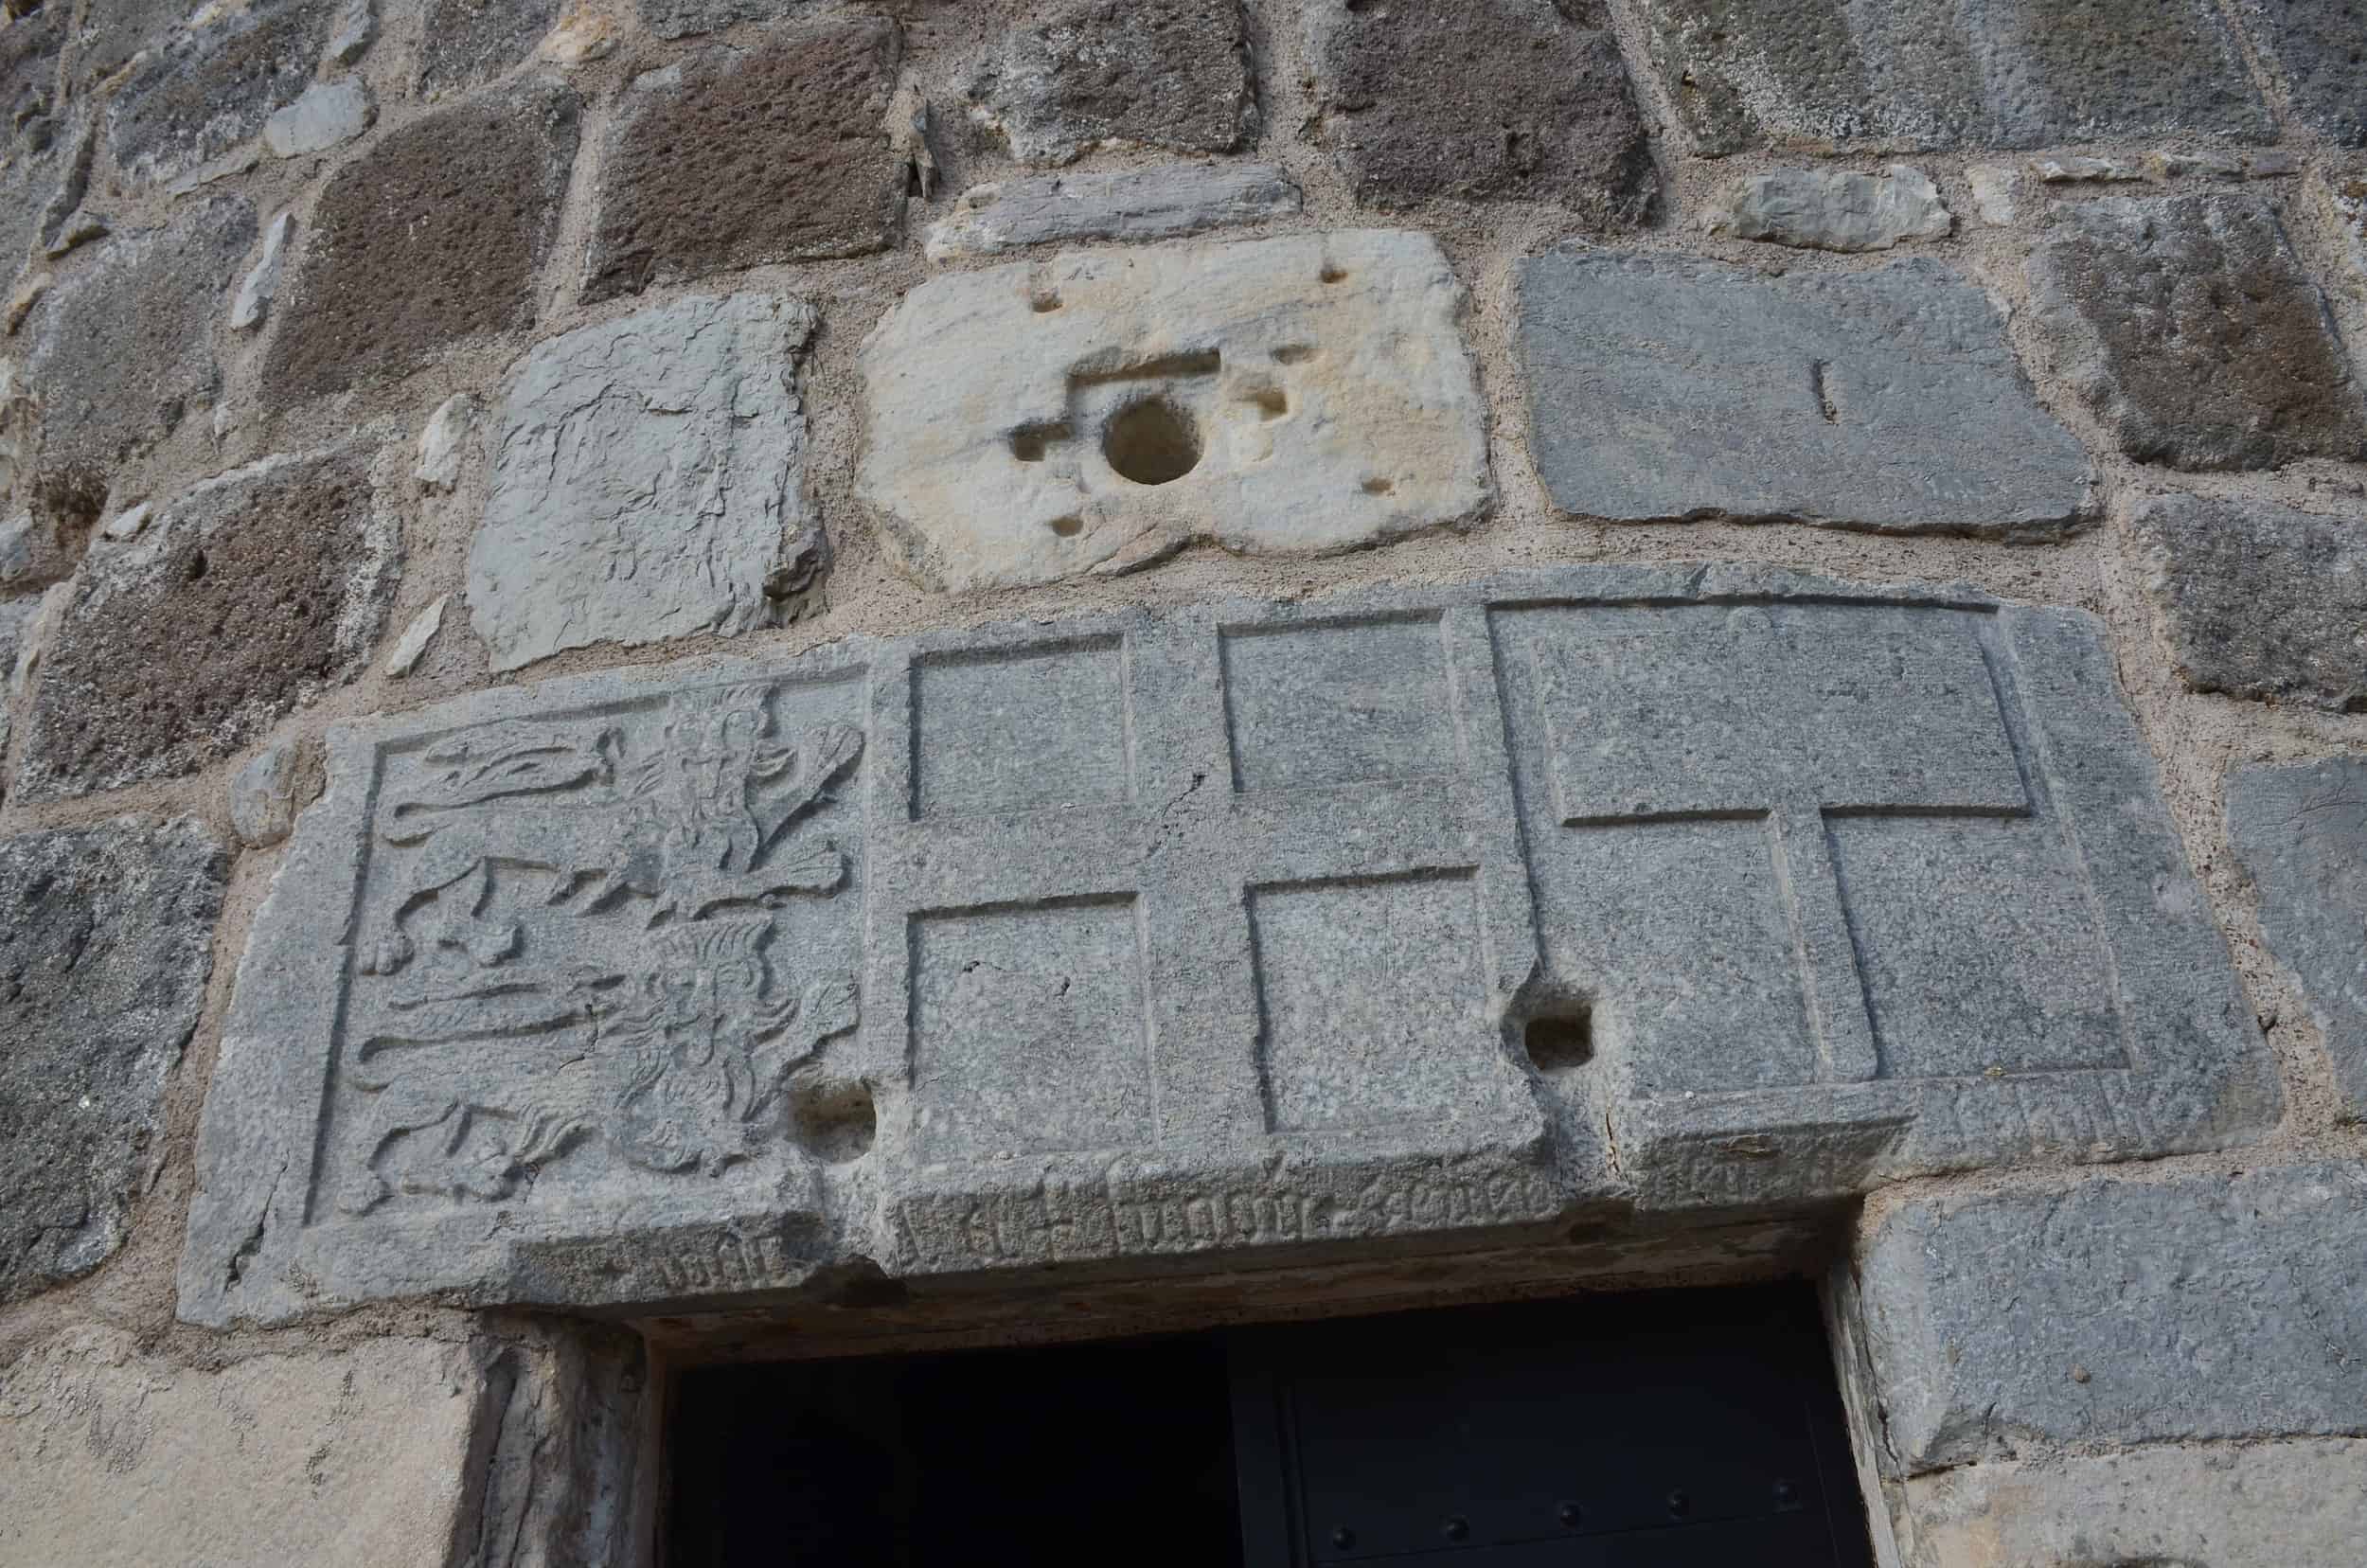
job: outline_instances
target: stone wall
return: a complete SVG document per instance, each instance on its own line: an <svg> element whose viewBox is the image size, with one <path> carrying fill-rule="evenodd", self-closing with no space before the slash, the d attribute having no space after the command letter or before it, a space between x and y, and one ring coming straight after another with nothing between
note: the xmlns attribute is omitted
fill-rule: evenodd
<svg viewBox="0 0 2367 1568"><path fill-rule="evenodd" d="M2350 1564L2367 1516L2367 13L2345 0L10 0L0 34L0 1560L638 1563L650 1537L647 1423L661 1354L798 1353L922 1334L984 1342L1615 1283L1821 1274L1885 1563Z"/></svg>

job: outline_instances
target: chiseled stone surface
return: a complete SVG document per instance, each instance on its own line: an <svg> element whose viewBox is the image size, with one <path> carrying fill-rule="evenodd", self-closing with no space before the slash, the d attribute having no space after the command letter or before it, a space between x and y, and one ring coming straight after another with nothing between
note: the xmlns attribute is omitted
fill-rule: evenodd
<svg viewBox="0 0 2367 1568"><path fill-rule="evenodd" d="M2322 136L2346 147L2367 147L2367 55L2360 41L2367 36L2367 9L2356 0L2249 0L2239 9L2269 59L2285 79L2297 116Z"/></svg>
<svg viewBox="0 0 2367 1568"><path fill-rule="evenodd" d="M467 1301L597 1306L710 1300L790 1287L853 1256L898 1275L1452 1236L1473 1245L1614 1201L1667 1220L1825 1202L1906 1174L2030 1159L2110 1159L2226 1145L2274 1122L2275 1078L2089 617L1913 588L1860 589L1753 568L1567 569L1468 587L1287 606L1232 603L570 678L332 730L327 794L300 819L244 956L205 1114L180 1310L209 1324L435 1290ZM1593 1060L1523 1059L1527 1019L1588 1016Z"/></svg>
<svg viewBox="0 0 2367 1568"><path fill-rule="evenodd" d="M1762 144L2026 148L2184 134L2254 141L2273 140L2276 121L2250 81L2234 33L2213 0L1906 0L1876 6L1845 0L1642 0L1650 60L1697 150L1713 156Z"/></svg>
<svg viewBox="0 0 2367 1568"><path fill-rule="evenodd" d="M2259 892L2261 932L2274 954L2295 972L2343 1093L2356 1114L2367 1119L2367 758L2340 757L2302 764L2245 767L2234 772L2228 782L2227 827L2238 858Z"/></svg>
<svg viewBox="0 0 2367 1568"><path fill-rule="evenodd" d="M108 136L118 172L137 187L161 184L216 159L257 134L274 114L294 102L311 84L338 11L338 0L256 0L249 6L208 7L154 46L109 98Z"/></svg>
<svg viewBox="0 0 2367 1568"><path fill-rule="evenodd" d="M866 254L894 244L900 231L906 175L903 160L890 144L885 116L896 85L902 36L889 18L856 13L773 30L749 49L715 45L635 80L612 121L603 153L598 212L583 293L588 300L758 264Z"/></svg>
<svg viewBox="0 0 2367 1568"><path fill-rule="evenodd" d="M1705 226L1712 232L1790 246L1850 253L1889 249L1912 240L1946 238L1954 221L1929 176L1906 165L1891 165L1879 174L1824 169L1790 169L1739 178L1712 203Z"/></svg>
<svg viewBox="0 0 2367 1568"><path fill-rule="evenodd" d="M2024 538L2056 538L2083 526L2091 468L2074 437L2041 408L2015 359L1996 306L1967 278L1935 261L1902 260L1872 272L1770 276L1756 269L1703 260L1553 252L1520 264L1520 348L1530 394L1534 456L1557 507L1622 522L1723 515L1904 532L1942 531Z"/></svg>
<svg viewBox="0 0 2367 1568"><path fill-rule="evenodd" d="M227 866L225 854L201 825L186 819L155 827L128 817L103 825L0 838L0 1301L12 1301L94 1269L122 1246L132 1203L157 1163L164 1084L199 1020Z"/></svg>
<svg viewBox="0 0 2367 1568"><path fill-rule="evenodd" d="M1274 165L1217 162L1164 165L1143 169L1049 175L981 185L962 192L948 216L931 226L925 246L931 260L999 254L1046 242L1094 241L1145 241L1177 238L1218 227L1252 224L1300 211L1301 190Z"/></svg>
<svg viewBox="0 0 2367 1568"><path fill-rule="evenodd" d="M1097 147L1130 144L1192 153L1236 151L1256 132L1259 115L1241 0L1071 0L1006 34L980 65L967 88L974 121L1003 135L1020 162L1042 165L1066 164Z"/></svg>
<svg viewBox="0 0 2367 1568"><path fill-rule="evenodd" d="M399 522L371 493L366 446L349 444L316 454L275 457L206 482L173 499L138 537L89 560L45 653L18 784L24 799L53 799L191 773L250 743L301 704L361 672L397 583L400 548Z"/></svg>
<svg viewBox="0 0 2367 1568"><path fill-rule="evenodd" d="M912 291L865 339L862 350L868 440L859 475L862 497L886 516L889 543L921 580L950 590L1028 583L1140 565L1201 538L1242 552L1306 553L1352 547L1478 516L1489 501L1484 407L1457 324L1465 296L1437 243L1426 234L1374 230L1073 254L935 278Z"/></svg>
<svg viewBox="0 0 2367 1568"><path fill-rule="evenodd" d="M467 586L471 618L499 671L596 641L631 644L749 630L766 614L766 578L817 531L803 496L805 423L793 379L798 356L818 319L810 305L756 294L687 298L548 341L529 354L512 379L494 431L487 511L472 544Z"/></svg>
<svg viewBox="0 0 2367 1568"><path fill-rule="evenodd" d="M1645 217L1659 186L1641 113L1602 0L1469 0L1458 5L1358 5L1322 0L1305 9L1308 54L1314 67L1323 135L1361 203L1397 208L1435 199L1512 198L1556 202L1603 223L1633 223Z"/></svg>
<svg viewBox="0 0 2367 1568"><path fill-rule="evenodd" d="M316 204L263 369L263 397L277 407L415 371L464 336L520 328L533 319L535 278L553 241L578 142L578 99L564 85L530 78L444 107L385 136L333 175Z"/></svg>
<svg viewBox="0 0 2367 1568"><path fill-rule="evenodd" d="M2095 1176L2069 1188L1911 1201L1882 1217L1861 1246L1856 1271L1864 1345L1886 1417L1884 1463L1905 1475L2063 1444L2355 1434L2367 1429L2367 1167L2340 1161L2145 1182Z"/></svg>
<svg viewBox="0 0 2367 1568"><path fill-rule="evenodd" d="M525 59L559 19L562 0L425 0L417 82L423 95L467 88L499 75Z"/></svg>
<svg viewBox="0 0 2367 1568"><path fill-rule="evenodd" d="M2191 470L2259 469L2307 456L2367 457L2367 406L2318 288L2293 254L2272 205L2251 196L2197 195L2160 199L2110 199L2058 205L2027 265L2036 314L2057 374L2069 381L2131 457Z"/></svg>
<svg viewBox="0 0 2367 1568"><path fill-rule="evenodd" d="M14 1563L184 1564L216 1568L275 1568L291 1563L369 1563L374 1568L440 1568L482 1461L472 1463L472 1441L488 1391L488 1376L467 1348L426 1340L377 1339L346 1350L265 1355L202 1371L142 1354L131 1334L86 1326L37 1344L0 1371L0 1558Z"/></svg>
<svg viewBox="0 0 2367 1568"><path fill-rule="evenodd" d="M2248 698L2295 701L2345 712L2367 709L2367 508L2329 516L2260 501L2172 495L2149 498L2131 509L2129 520L2160 630L2181 675L2194 688Z"/></svg>

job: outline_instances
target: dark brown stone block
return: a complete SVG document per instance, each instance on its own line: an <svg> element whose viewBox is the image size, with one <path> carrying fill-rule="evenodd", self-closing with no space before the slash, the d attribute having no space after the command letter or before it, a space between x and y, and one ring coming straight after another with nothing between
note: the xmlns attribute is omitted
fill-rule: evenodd
<svg viewBox="0 0 2367 1568"><path fill-rule="evenodd" d="M1256 129L1257 110L1240 0L1080 0L1006 36L968 88L975 118L1005 135L1015 157L1031 164L1064 164L1109 141L1185 151L1226 152L1241 147Z"/></svg>

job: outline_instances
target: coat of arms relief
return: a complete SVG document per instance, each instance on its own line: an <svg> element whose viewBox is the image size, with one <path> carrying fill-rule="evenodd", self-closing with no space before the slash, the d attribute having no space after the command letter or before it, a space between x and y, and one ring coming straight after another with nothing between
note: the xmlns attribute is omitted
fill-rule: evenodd
<svg viewBox="0 0 2367 1568"><path fill-rule="evenodd" d="M337 1210L362 1215L393 1199L504 1200L519 1195L549 1165L596 1149L639 1171L717 1173L765 1152L781 1132L784 1085L859 1016L852 940L818 953L794 906L836 900L850 884L849 848L830 827L852 809L832 810L863 748L854 723L779 724L771 686L757 682L674 693L658 705L550 722L508 722L458 732L385 762L354 935L356 976L343 1036L338 1114L347 1125L331 1145L325 1190Z"/></svg>

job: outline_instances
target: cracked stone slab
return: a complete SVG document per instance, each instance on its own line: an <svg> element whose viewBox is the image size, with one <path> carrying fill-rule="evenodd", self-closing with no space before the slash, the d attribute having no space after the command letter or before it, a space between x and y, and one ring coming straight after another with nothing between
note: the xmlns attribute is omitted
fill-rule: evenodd
<svg viewBox="0 0 2367 1568"><path fill-rule="evenodd" d="M944 590L1031 583L1139 567L1199 539L1246 553L1303 554L1351 548L1478 517L1489 503L1485 411L1458 325L1465 295L1436 241L1415 232L1366 229L1234 242L1080 253L934 278L910 292L866 338L861 350L868 437L858 481L907 570Z"/></svg>
<svg viewBox="0 0 2367 1568"><path fill-rule="evenodd" d="M1712 157L1763 145L1882 149L2030 148L2178 134L2252 142L2275 140L2275 118L2251 83L2236 35L2214 0L1908 0L1876 6L1831 0L1642 0L1648 58L1697 151Z"/></svg>
<svg viewBox="0 0 2367 1568"><path fill-rule="evenodd" d="M2356 1434L2367 1422L2367 1171L2352 1161L2143 1181L2091 1176L2068 1189L1915 1200L1887 1213L1860 1246L1856 1302L1875 1391L1886 1409L1882 1460L1889 1473L1909 1475L2062 1445Z"/></svg>
<svg viewBox="0 0 2367 1568"><path fill-rule="evenodd" d="M2108 1160L2225 1146L2275 1123L2277 1082L2091 617L1932 589L1851 585L1744 568L1579 569L1286 606L1233 602L570 677L331 729L326 791L287 845L242 963L205 1117L179 1309L195 1322L263 1319L431 1291L466 1302L635 1308L760 1298L860 1258L897 1277L1067 1264L1358 1255L1560 1237L1575 1212L1623 1203L1663 1226L1829 1203L1902 1176L2035 1160Z"/></svg>
<svg viewBox="0 0 2367 1568"><path fill-rule="evenodd" d="M1726 516L1897 532L1949 532L2024 539L2058 538L2086 526L2091 467L2074 437L2040 407L2012 351L1998 310L1977 286L1936 260L1901 260L1871 272L1769 276L1756 269L1709 261L1554 252L1519 264L1519 347L1529 390L1535 460L1556 505L1565 511L1626 522Z"/></svg>
<svg viewBox="0 0 2367 1568"><path fill-rule="evenodd" d="M1276 165L1210 163L1165 165L1144 169L1053 175L985 184L964 190L946 218L930 226L926 253L934 262L962 257L997 255L1041 243L1087 241L1145 241L1178 238L1212 228L1252 224L1300 211L1302 192Z"/></svg>
<svg viewBox="0 0 2367 1568"><path fill-rule="evenodd" d="M1257 131L1258 110L1242 0L1072 0L1004 36L982 62L967 87L972 120L1006 139L1015 159L1032 165L1064 165L1097 148L1130 145L1182 152L1225 153L1242 147Z"/></svg>
<svg viewBox="0 0 2367 1568"><path fill-rule="evenodd" d="M2227 823L2236 855L2259 892L2262 933L2271 952L2296 973L2340 1086L2355 1114L2367 1118L2367 759L2338 757L2305 764L2247 767L2234 772L2228 782Z"/></svg>
<svg viewBox="0 0 2367 1568"><path fill-rule="evenodd" d="M488 504L471 548L467 590L471 620L500 671L595 642L636 645L695 635L738 633L763 623L768 578L818 531L802 492L807 427L793 380L798 358L819 317L809 304L756 294L687 298L544 342L514 372L492 436Z"/></svg>
<svg viewBox="0 0 2367 1568"><path fill-rule="evenodd" d="M0 1185L10 1196L0 1211L0 1301L15 1301L93 1270L116 1252L126 1238L132 1204L159 1164L163 1088L199 1020L227 870L227 855L200 824L186 819L158 826L124 818L97 826L0 838Z"/></svg>

